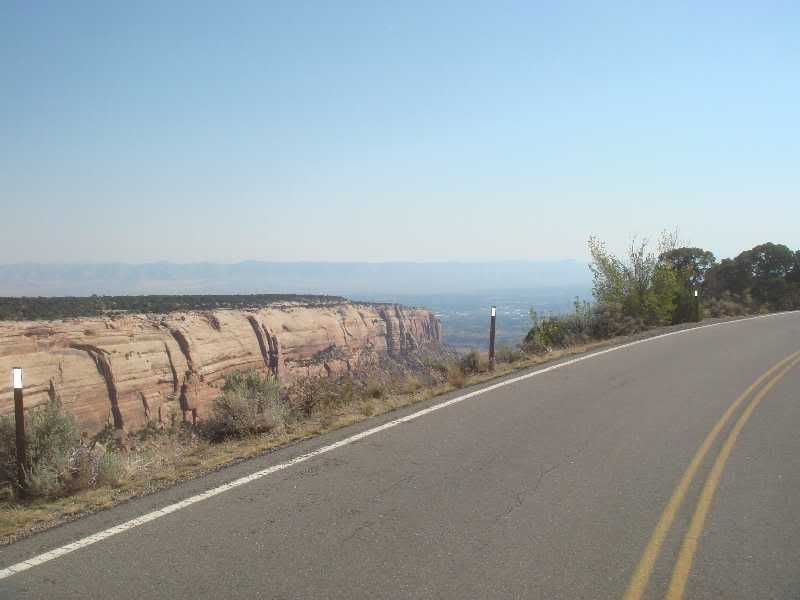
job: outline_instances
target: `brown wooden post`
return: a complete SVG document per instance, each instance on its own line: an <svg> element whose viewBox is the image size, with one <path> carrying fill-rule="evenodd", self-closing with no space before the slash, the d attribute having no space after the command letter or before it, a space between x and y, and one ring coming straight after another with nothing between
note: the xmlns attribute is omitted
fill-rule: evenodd
<svg viewBox="0 0 800 600"><path fill-rule="evenodd" d="M702 320L701 315L701 307L699 297L699 292L696 288L694 291L694 321L699 322Z"/></svg>
<svg viewBox="0 0 800 600"><path fill-rule="evenodd" d="M22 369L15 366L12 370L12 383L14 391L15 424L16 434L16 445L17 479L20 490L25 490L25 483L26 473L28 469L26 448L25 431L25 417L24 415Z"/></svg>
<svg viewBox="0 0 800 600"><path fill-rule="evenodd" d="M496 323L496 307L492 305L491 310L490 330L489 353L489 367L491 371L494 371L496 362L495 355L495 345Z"/></svg>

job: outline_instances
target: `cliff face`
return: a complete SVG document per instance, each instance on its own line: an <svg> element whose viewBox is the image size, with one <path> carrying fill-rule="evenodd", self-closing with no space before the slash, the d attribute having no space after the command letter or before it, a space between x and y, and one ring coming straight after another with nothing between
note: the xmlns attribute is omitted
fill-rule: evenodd
<svg viewBox="0 0 800 600"><path fill-rule="evenodd" d="M222 385L226 373L251 369L273 372L283 383L301 376L337 374L375 363L382 352L398 358L428 347L438 347L441 341L440 322L428 311L392 305L358 305L343 303L327 306L278 305L256 310L172 313L164 315L135 315L42 322L0 322L0 375L17 366L25 368L25 404L27 409L45 403L49 397L59 397L65 408L77 416L83 430L93 433L110 421L116 428L137 429L150 420L167 421L173 412L180 419L195 408L201 418ZM14 413L10 377L0 377L0 414Z"/></svg>

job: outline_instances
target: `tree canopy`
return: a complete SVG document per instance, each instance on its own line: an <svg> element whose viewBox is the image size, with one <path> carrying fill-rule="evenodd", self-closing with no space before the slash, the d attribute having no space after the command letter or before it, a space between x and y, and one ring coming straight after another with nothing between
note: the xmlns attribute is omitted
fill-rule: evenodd
<svg viewBox="0 0 800 600"><path fill-rule="evenodd" d="M601 307L616 307L625 317L640 320L645 326L659 324L683 322L700 318L699 304L721 299L740 305L742 313L800 308L800 251L794 251L785 245L768 242L742 252L734 258L717 261L713 253L702 248L676 245L676 235L662 235L657 253L648 249L648 242L633 242L623 258L610 254L603 243L596 238L590 238L591 268L594 278L593 291L596 303ZM695 299L695 291L699 292L699 299Z"/></svg>

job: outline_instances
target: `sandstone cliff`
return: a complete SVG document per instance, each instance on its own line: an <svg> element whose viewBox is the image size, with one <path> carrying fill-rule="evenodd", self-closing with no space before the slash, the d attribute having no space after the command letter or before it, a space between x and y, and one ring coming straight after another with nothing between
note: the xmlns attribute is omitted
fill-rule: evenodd
<svg viewBox="0 0 800 600"><path fill-rule="evenodd" d="M272 372L284 383L300 376L336 374L375 363L382 352L398 358L428 347L438 347L441 341L440 322L428 311L392 305L364 305L344 302L327 306L275 305L256 310L171 313L163 315L125 315L57 321L23 322L0 322L0 374L8 374L14 365L25 368L25 404L27 409L47 402L49 397L59 397L67 410L76 415L83 429L91 434L110 422L116 428L137 429L149 420L168 419L172 413L181 418L195 409L202 418L226 376L233 371L255 369ZM9 376L0 378L0 414L13 413L13 400Z"/></svg>

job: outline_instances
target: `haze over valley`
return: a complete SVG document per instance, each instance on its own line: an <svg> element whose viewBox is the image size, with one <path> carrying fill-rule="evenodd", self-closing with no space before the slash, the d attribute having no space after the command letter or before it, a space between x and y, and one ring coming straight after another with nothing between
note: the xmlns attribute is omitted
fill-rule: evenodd
<svg viewBox="0 0 800 600"><path fill-rule="evenodd" d="M235 294L276 293L340 295L354 300L393 303L429 308L442 320L444 342L460 349L485 348L488 344L488 309L497 304L499 315L497 338L499 344L514 346L520 342L530 327L529 309L533 307L540 313L557 313L569 310L575 297L588 298L590 291L590 275L587 265L575 260L553 261L421 262L351 263L297 262L292 263L249 261L233 264L210 263L90 264L50 264L28 263L0 266L0 296L72 296L162 294Z"/></svg>

